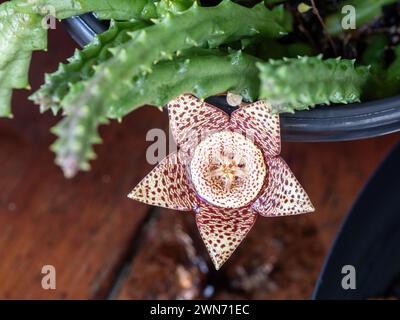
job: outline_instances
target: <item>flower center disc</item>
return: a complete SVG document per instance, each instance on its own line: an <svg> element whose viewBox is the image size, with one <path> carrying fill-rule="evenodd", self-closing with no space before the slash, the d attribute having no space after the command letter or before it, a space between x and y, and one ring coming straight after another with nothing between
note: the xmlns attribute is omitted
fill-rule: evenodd
<svg viewBox="0 0 400 320"><path fill-rule="evenodd" d="M229 131L223 131L214 134L202 141L196 148L190 164L190 171L192 180L195 188L199 196L213 205L225 208L239 208L245 206L255 199L263 187L267 172L267 170L261 150L252 142L241 134Z"/></svg>

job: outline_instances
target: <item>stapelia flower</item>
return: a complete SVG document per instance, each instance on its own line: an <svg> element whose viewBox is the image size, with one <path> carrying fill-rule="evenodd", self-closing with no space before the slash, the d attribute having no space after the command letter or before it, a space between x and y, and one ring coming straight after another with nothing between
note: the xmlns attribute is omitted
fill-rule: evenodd
<svg viewBox="0 0 400 320"><path fill-rule="evenodd" d="M171 130L179 150L171 154L165 159L138 184L128 196L133 199L152 205L185 211L194 211L198 229L217 270L228 259L245 237L255 222L258 214L264 217L273 217L300 214L315 211L309 198L284 161L279 155L281 149L279 116L270 114L270 106L262 100L237 109L230 116L221 110L190 95L183 95L168 103Z"/></svg>

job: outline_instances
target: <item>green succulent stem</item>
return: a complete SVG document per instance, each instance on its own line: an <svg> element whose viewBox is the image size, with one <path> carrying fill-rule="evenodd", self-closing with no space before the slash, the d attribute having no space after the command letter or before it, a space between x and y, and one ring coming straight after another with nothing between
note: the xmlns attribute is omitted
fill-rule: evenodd
<svg viewBox="0 0 400 320"><path fill-rule="evenodd" d="M109 30L98 36L84 49L76 51L66 64L61 64L56 72L46 75L45 84L30 98L41 106L41 112L50 109L55 113L62 110L65 117L51 130L58 138L51 148L56 154L56 162L62 169L67 178L73 177L80 170L90 170L90 160L95 158L94 145L102 142L97 129L111 119L119 119L143 105L162 106L175 97L184 93L191 93L202 99L219 93L232 92L242 95L246 101L265 99L272 103L273 112L291 112L308 109L320 104L358 102L367 79L372 79L368 67L356 67L353 60L339 59L329 59L323 60L321 56L293 58L299 55L313 55L313 50L303 43L282 44L278 38L291 30L292 19L281 5L271 5L279 1L262 1L253 7L254 1L235 1L223 0L219 5L212 7L201 7L196 0L16 0L0 5L0 96L0 116L11 116L10 104L12 88L28 88L28 70L32 51L46 48L46 31L42 26L42 17L48 13L49 6L53 7L57 19L92 11L101 19L113 19L125 21L112 21ZM380 14L382 6L395 0L362 1L356 0L351 2L356 8L358 25L366 23ZM373 64L390 88L397 88L399 83L399 58L385 71L385 63ZM378 37L365 52L364 59L367 64L372 64L376 60L383 61L387 47L386 40ZM341 31L341 14L327 18L328 30L333 33ZM396 57L400 57L400 50L396 50ZM234 2L245 3L245 7ZM276 59L265 62L266 58Z"/></svg>
<svg viewBox="0 0 400 320"><path fill-rule="evenodd" d="M63 170L65 178L69 178L74 177L78 170L88 171L90 167L89 161L95 159L96 155L93 148L93 145L101 143L101 139L97 130L99 125L108 123L108 120L104 114L104 110L100 109L90 109L89 106L84 106L69 114L60 121L56 126L52 128L52 132L59 137L51 147L51 150L56 153L56 157L55 161Z"/></svg>
<svg viewBox="0 0 400 320"><path fill-rule="evenodd" d="M159 23L137 31L130 33L132 39L117 47L109 49L113 57L95 68L95 73L90 79L72 84L69 92L62 101L62 105L67 118L64 122L63 130L56 132L61 137L56 145L57 162L63 169L67 176L72 176L80 169L87 170L91 146L91 137L97 134L97 125L101 124L108 113L108 109L115 110L125 95L132 89L132 81L136 78L154 72L154 66L161 61L172 60L180 52L190 48L206 46L212 48L224 43L260 33L270 37L277 37L288 31L287 24L284 19L283 8L279 7L271 11L262 4L249 8L244 7L226 0L215 7L200 7L195 4L189 9L179 14L169 15ZM81 124L84 120L90 126L80 126L91 130L75 139L75 125ZM63 144L59 141L70 141ZM180 93L174 88L176 94ZM219 91L220 86L216 85Z"/></svg>
<svg viewBox="0 0 400 320"><path fill-rule="evenodd" d="M192 93L201 99L220 93L228 91L242 95L246 101L253 101L258 97L259 83L256 64L259 60L240 51L233 51L227 54L218 50L201 50L197 49L184 52L181 56L171 61L162 61L155 65L151 73L136 77L132 83L131 89L114 104L109 108L108 117L119 119L143 105L164 106L167 102L183 93Z"/></svg>
<svg viewBox="0 0 400 320"><path fill-rule="evenodd" d="M54 15L57 19L62 19L92 11L101 19L105 19L153 21L160 19L170 14L176 14L189 8L195 0L73 0L12 0L0 4L0 47L1 51L0 60L0 117L12 117L11 108L11 95L14 88L29 89L28 72L32 51L47 49L47 30L44 26L43 19L49 15ZM56 111L58 107L58 100L44 100L39 95L35 99L40 99L44 102L42 108L45 110L50 107ZM59 89L59 94L54 94L54 99L60 98L65 92L66 81ZM66 74L62 71L50 79L61 85L60 77ZM76 61L71 65L78 66L80 64ZM72 66L66 72L72 71ZM51 89L47 94L52 94ZM92 52L97 50L93 47ZM45 94L46 89L41 93ZM63 64L60 68L64 68Z"/></svg>
<svg viewBox="0 0 400 320"><path fill-rule="evenodd" d="M138 21L130 22L120 22L112 21L109 29L105 32L96 36L94 40L82 50L77 49L72 57L68 59L68 63L64 64L60 64L58 69L55 73L45 75L45 82L38 91L37 91L29 98L41 107L41 112L51 109L55 115L61 109L60 104L62 100L69 91L71 85L83 80L88 80L94 73L94 68L101 63L113 57L108 49L122 44L131 39L128 33L145 27L149 25L147 22Z"/></svg>
<svg viewBox="0 0 400 320"><path fill-rule="evenodd" d="M196 50L187 52L172 61L161 61L153 67L153 72L135 78L131 83L131 88L118 102L115 106L108 109L102 108L91 109L87 106L71 110L63 120L52 130L58 137L52 148L56 155L56 162L63 170L66 177L73 177L80 170L90 170L89 161L95 158L93 144L101 142L98 132L98 126L107 123L107 118L121 118L138 107L146 104L161 106L173 98L183 93L193 93L202 98L222 92L230 91L242 94L250 100L255 99L258 94L259 85L256 65L257 59L238 52L232 52L227 54L214 50Z"/></svg>
<svg viewBox="0 0 400 320"><path fill-rule="evenodd" d="M206 8L195 5L190 9L180 14L168 17L160 23L130 34L132 39L124 44L112 50L114 57L105 63L100 64L93 77L81 86L82 90L74 90L75 94L68 94L62 104L66 110L70 104L78 105L90 100L92 104L111 104L130 87L130 81L133 77L142 73L151 72L152 66L160 60L171 59L178 51L194 47L206 45L210 47L216 47L225 42L260 33L273 37L277 37L288 30L280 22L282 7L272 11L267 9L261 4L249 9L225 0L219 6ZM111 94L102 92L101 86L107 87Z"/></svg>
<svg viewBox="0 0 400 320"><path fill-rule="evenodd" d="M368 78L369 72L369 67L355 67L354 60L331 59L323 60L321 56L315 57L303 57L278 60L271 60L266 63L258 63L261 81L260 97L271 102L273 107L273 112L293 112L296 110L305 110L320 104L359 102L362 88Z"/></svg>

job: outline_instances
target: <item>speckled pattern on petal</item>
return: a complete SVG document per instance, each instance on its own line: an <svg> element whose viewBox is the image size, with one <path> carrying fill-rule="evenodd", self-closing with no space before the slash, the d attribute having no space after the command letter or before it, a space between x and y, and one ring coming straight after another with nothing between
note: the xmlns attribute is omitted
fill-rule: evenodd
<svg viewBox="0 0 400 320"><path fill-rule="evenodd" d="M183 152L192 153L196 145L202 141L209 134L225 128L229 125L229 116L221 110L200 100L192 95L184 94L169 102L167 106L170 120L170 127L176 143L181 149Z"/></svg>
<svg viewBox="0 0 400 320"><path fill-rule="evenodd" d="M314 208L307 194L295 177L288 166L281 157L275 157L267 161L269 169L269 183L263 194L259 198L253 205L253 208L263 216L271 217L300 214L314 211Z"/></svg>
<svg viewBox="0 0 400 320"><path fill-rule="evenodd" d="M209 206L203 203L196 214L196 221L199 231L214 264L217 270L225 263L246 236L249 231L255 222L258 214L250 208L232 209L220 208L213 206Z"/></svg>
<svg viewBox="0 0 400 320"><path fill-rule="evenodd" d="M255 223L258 214L267 217L273 217L305 213L314 211L311 201L285 162L280 158L281 144L279 116L270 114L270 105L263 100L240 108L232 113L230 117L223 111L198 99L190 94L184 94L168 103L168 108L171 130L179 149L163 161L137 185L128 197L152 205L185 211L194 210L198 229L217 270L225 263L240 244Z"/></svg>
<svg viewBox="0 0 400 320"><path fill-rule="evenodd" d="M176 153L172 153L166 158L145 177L132 191L128 196L130 198L151 205L163 207L178 210L192 210L196 206L197 200L194 192L190 188L185 165L180 160L180 156Z"/></svg>
<svg viewBox="0 0 400 320"><path fill-rule="evenodd" d="M255 142L264 152L268 156L276 156L280 154L281 148L280 126L279 115L270 113L271 107L264 101L259 101L242 107L232 113L230 122L231 124L231 129L244 135Z"/></svg>

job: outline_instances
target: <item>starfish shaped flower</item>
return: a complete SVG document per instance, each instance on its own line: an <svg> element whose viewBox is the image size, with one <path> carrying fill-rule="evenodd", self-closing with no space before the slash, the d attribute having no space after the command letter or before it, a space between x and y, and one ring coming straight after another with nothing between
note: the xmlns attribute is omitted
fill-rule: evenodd
<svg viewBox="0 0 400 320"><path fill-rule="evenodd" d="M255 222L258 215L265 217L274 217L300 214L314 211L313 204L285 162L280 156L281 144L279 116L270 114L270 106L262 100L239 108L230 115L219 109L198 99L191 95L185 94L171 101L168 105L171 130L179 150L170 154L134 188L128 197L148 204L183 211L194 211L198 229L217 270L229 258L245 237Z"/></svg>

